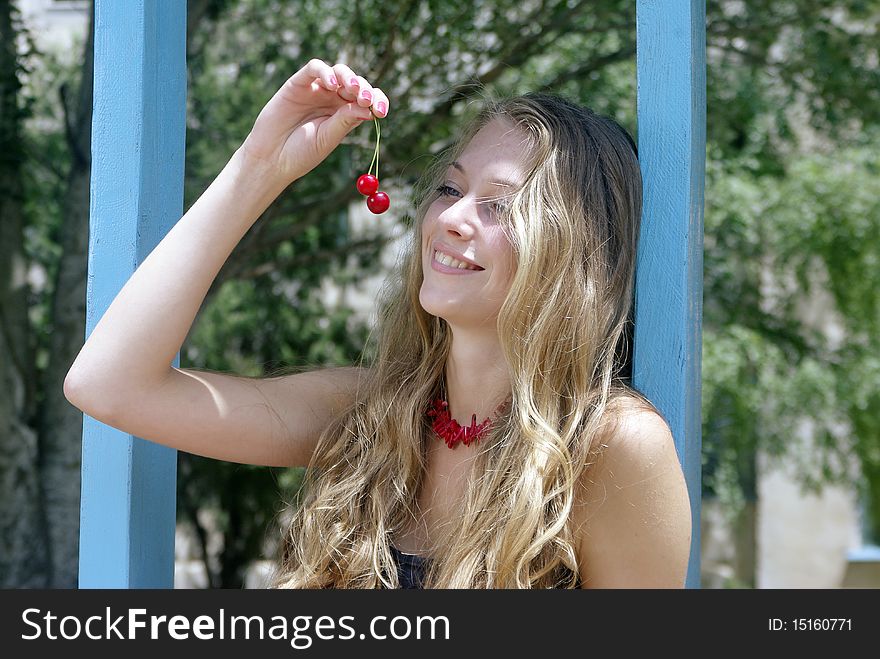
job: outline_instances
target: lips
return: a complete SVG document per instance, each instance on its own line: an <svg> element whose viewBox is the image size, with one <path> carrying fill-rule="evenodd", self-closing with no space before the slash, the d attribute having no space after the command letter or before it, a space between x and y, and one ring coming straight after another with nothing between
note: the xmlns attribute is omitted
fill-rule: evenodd
<svg viewBox="0 0 880 659"><path fill-rule="evenodd" d="M483 270L477 266L474 266L464 262L456 260L449 256L438 251L435 251L431 263L453 271L470 272L478 272Z"/></svg>
<svg viewBox="0 0 880 659"><path fill-rule="evenodd" d="M440 258L444 260L452 259L471 267L466 267L461 269L480 270L484 270L484 268L458 252L441 243L436 242L432 245L431 256L432 260L436 260ZM457 267L459 264L452 262L453 267Z"/></svg>

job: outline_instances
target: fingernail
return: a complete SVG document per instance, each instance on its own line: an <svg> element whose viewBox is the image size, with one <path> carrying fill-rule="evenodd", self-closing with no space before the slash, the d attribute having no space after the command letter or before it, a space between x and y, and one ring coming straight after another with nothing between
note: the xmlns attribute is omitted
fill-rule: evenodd
<svg viewBox="0 0 880 659"><path fill-rule="evenodd" d="M386 106L384 102L378 102L376 106L377 111L382 115L386 114Z"/></svg>
<svg viewBox="0 0 880 659"><path fill-rule="evenodd" d="M331 76L330 78L330 82L334 85L338 85L338 82L336 77L335 76Z"/></svg>
<svg viewBox="0 0 880 659"><path fill-rule="evenodd" d="M356 86L359 86L359 82L357 78L351 78L349 82L349 84Z"/></svg>
<svg viewBox="0 0 880 659"><path fill-rule="evenodd" d="M365 89L362 93L363 98L364 98L369 101L373 100L372 99L372 95L370 91L366 90Z"/></svg>

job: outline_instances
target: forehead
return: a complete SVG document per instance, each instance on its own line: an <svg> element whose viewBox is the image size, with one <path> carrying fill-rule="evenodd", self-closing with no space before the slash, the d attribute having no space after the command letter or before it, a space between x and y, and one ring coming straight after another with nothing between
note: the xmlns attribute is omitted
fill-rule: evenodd
<svg viewBox="0 0 880 659"><path fill-rule="evenodd" d="M467 145L457 160L450 167L450 171L456 170L476 182L482 180L519 187L524 183L528 169L528 144L525 134L511 123L501 119L493 119L477 133Z"/></svg>

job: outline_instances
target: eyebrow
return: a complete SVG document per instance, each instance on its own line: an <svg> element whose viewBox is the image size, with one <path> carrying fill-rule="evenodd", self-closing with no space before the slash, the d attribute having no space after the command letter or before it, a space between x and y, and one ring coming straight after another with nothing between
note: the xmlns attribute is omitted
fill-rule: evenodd
<svg viewBox="0 0 880 659"><path fill-rule="evenodd" d="M515 188L520 186L506 179L494 179L489 181L489 183L506 187ZM466 172L463 166L457 161L453 161L449 164L466 176Z"/></svg>

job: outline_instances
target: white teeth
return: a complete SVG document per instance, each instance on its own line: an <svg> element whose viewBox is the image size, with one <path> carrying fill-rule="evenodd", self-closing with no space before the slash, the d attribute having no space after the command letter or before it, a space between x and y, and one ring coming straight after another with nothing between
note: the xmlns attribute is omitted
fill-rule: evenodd
<svg viewBox="0 0 880 659"><path fill-rule="evenodd" d="M445 265L456 268L461 269L479 270L479 268L453 258L436 250L435 249L434 256L435 260Z"/></svg>

